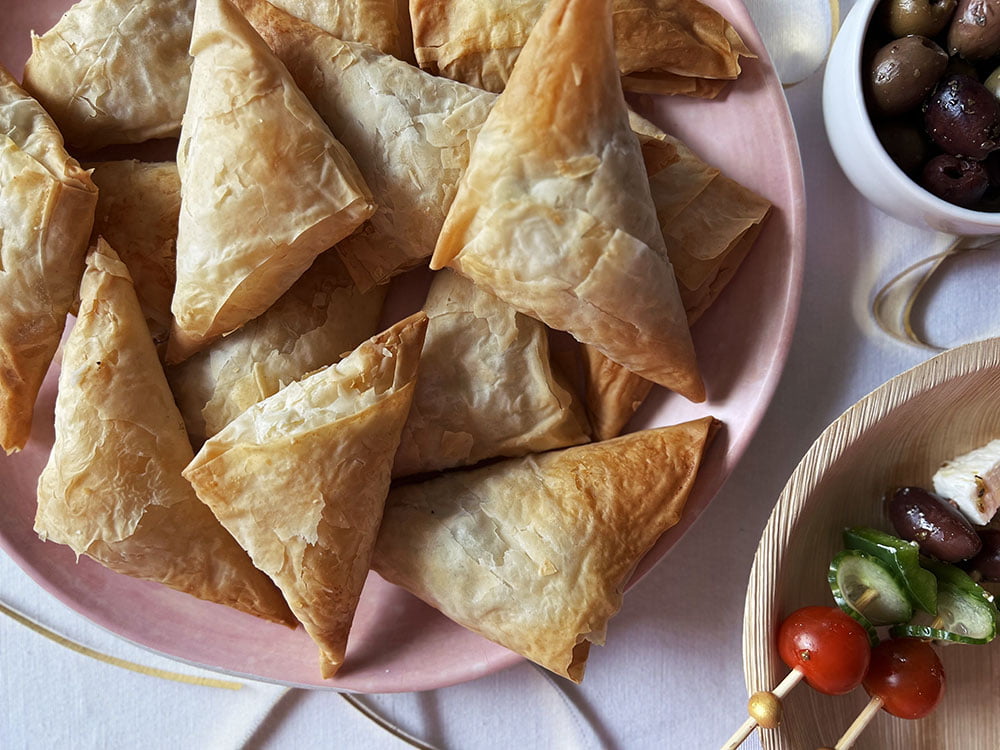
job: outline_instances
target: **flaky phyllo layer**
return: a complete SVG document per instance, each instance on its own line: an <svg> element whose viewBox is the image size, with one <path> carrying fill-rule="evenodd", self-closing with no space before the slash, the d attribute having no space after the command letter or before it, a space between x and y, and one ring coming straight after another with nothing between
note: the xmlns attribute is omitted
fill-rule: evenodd
<svg viewBox="0 0 1000 750"><path fill-rule="evenodd" d="M366 342L341 361L290 385L250 408L208 441L184 472L199 495L255 562L282 590L293 612L319 646L323 677L333 676L343 662L349 630L368 570L372 547L382 514L400 434L410 406L427 317L419 312Z"/></svg>
<svg viewBox="0 0 1000 750"><path fill-rule="evenodd" d="M227 533L180 474L193 455L180 416L176 408L125 265L102 239L89 256L82 286L79 317L65 346L56 405L55 441L39 481L35 530L42 538L67 545L118 572L164 584L193 595L280 622L294 621L280 594Z"/></svg>
<svg viewBox="0 0 1000 750"><path fill-rule="evenodd" d="M172 305L175 322L167 352L168 362L181 361L213 340L236 329L263 312L280 297L322 252L356 229L376 209L369 190L346 149L336 140L282 65L236 9L225 0L200 0L196 8L191 48L193 61L191 86L178 152L182 199L177 242L177 280Z"/></svg>
<svg viewBox="0 0 1000 750"><path fill-rule="evenodd" d="M603 644L608 620L619 610L628 576L661 534L679 520L715 422L708 417L685 424L634 433L613 440L499 462L481 469L452 472L426 482L398 487L390 492L372 566L389 581L401 585L460 624L574 681L582 680L590 643Z"/></svg>
<svg viewBox="0 0 1000 750"><path fill-rule="evenodd" d="M65 151L59 130L44 109L18 86L12 75L0 66L0 446L8 453L22 449L29 438L33 410L38 391L58 345L82 275L87 244L94 218L97 191L87 172Z"/></svg>

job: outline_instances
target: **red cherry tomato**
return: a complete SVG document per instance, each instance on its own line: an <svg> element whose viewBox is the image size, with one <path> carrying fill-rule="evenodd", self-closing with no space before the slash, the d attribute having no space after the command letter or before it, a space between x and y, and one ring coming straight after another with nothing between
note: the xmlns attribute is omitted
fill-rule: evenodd
<svg viewBox="0 0 1000 750"><path fill-rule="evenodd" d="M882 699L884 709L892 715L906 719L916 719L924 717L936 707L944 692L945 678L943 667L933 648L927 643L915 638L896 638L881 642L872 652L870 666L863 683L867 692Z"/></svg>
<svg viewBox="0 0 1000 750"><path fill-rule="evenodd" d="M867 633L860 624L837 607L811 606L797 610L784 620L779 630L778 639L779 654L788 667L801 671L810 686L823 694L838 695L849 692L860 684L868 668L871 650Z"/></svg>

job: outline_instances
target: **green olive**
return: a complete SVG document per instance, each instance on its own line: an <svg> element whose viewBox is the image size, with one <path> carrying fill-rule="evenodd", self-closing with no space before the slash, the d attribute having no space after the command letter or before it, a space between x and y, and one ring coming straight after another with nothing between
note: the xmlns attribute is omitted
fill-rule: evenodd
<svg viewBox="0 0 1000 750"><path fill-rule="evenodd" d="M957 4L957 0L889 0L884 6L884 23L893 37L900 37L913 34L932 37L943 31L951 19Z"/></svg>
<svg viewBox="0 0 1000 750"><path fill-rule="evenodd" d="M1000 66L992 71L988 77L984 80L984 85L994 97L1000 100Z"/></svg>

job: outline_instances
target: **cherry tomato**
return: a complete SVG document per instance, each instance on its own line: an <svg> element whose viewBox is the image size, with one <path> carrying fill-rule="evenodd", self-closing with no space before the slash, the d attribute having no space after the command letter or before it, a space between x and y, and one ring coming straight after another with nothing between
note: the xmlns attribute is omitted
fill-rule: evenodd
<svg viewBox="0 0 1000 750"><path fill-rule="evenodd" d="M788 667L801 671L810 686L823 694L838 695L849 692L860 684L868 668L871 650L867 632L860 624L837 607L811 606L795 611L783 621L778 634L779 654Z"/></svg>
<svg viewBox="0 0 1000 750"><path fill-rule="evenodd" d="M934 649L927 643L915 638L896 638L883 641L872 652L870 666L863 683L867 692L882 699L884 710L895 716L906 719L916 719L924 717L936 707L944 692L945 678L943 667Z"/></svg>

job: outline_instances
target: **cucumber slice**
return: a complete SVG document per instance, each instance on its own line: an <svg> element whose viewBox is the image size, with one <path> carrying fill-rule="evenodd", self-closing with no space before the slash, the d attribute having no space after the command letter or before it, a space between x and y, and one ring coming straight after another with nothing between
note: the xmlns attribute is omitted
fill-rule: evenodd
<svg viewBox="0 0 1000 750"><path fill-rule="evenodd" d="M884 563L872 556L857 550L844 550L833 559L828 572L828 580L834 597L839 607L868 628L874 630L873 626L907 623L913 618L913 605L903 585Z"/></svg>
<svg viewBox="0 0 1000 750"><path fill-rule="evenodd" d="M930 616L922 616L923 622L895 626L889 630L892 637L905 636L964 644L984 644L993 640L997 630L997 615L996 608L992 603L953 584L946 581L939 581L938 596L938 611L932 622L926 623Z"/></svg>
<svg viewBox="0 0 1000 750"><path fill-rule="evenodd" d="M876 529L865 527L853 527L845 530L843 534L846 548L862 551L880 560L893 572L906 591L913 605L932 615L937 613L937 581L933 573L921 567L918 545L914 542L909 542Z"/></svg>

